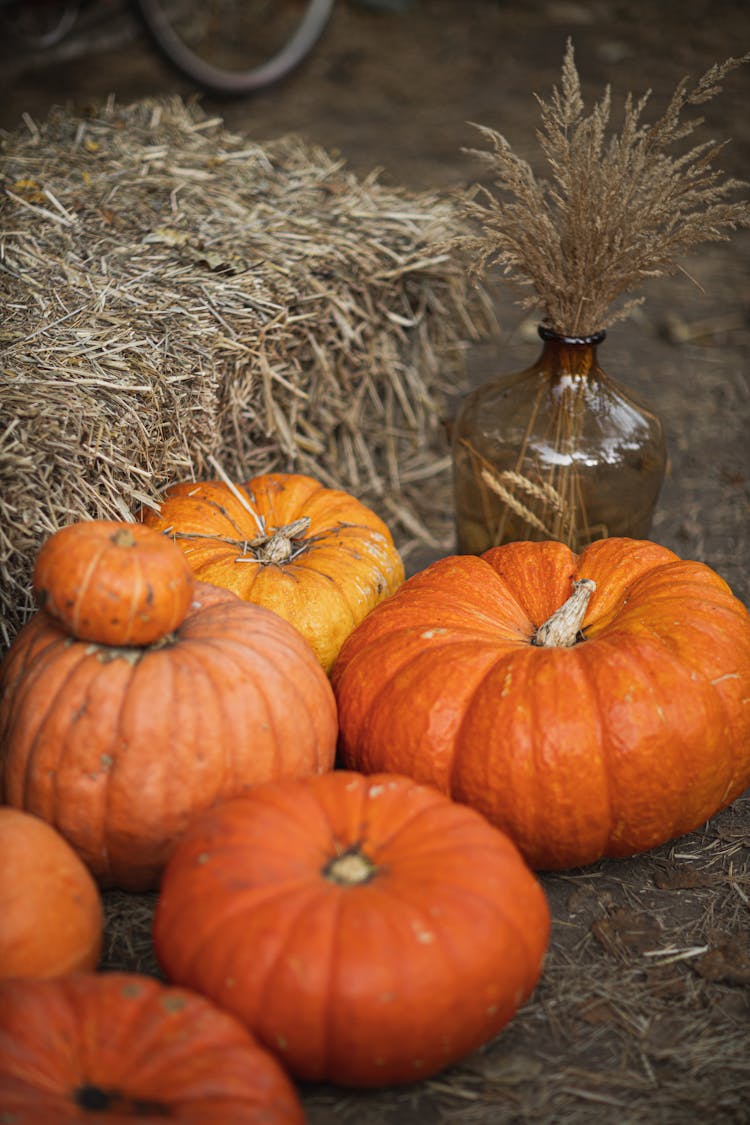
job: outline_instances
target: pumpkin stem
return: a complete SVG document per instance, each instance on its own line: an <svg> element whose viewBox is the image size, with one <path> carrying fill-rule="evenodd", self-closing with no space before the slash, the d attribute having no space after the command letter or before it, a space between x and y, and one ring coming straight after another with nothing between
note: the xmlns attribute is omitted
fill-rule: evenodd
<svg viewBox="0 0 750 1125"><path fill-rule="evenodd" d="M254 560L263 564L283 563L288 561L304 549L304 545L300 545L298 541L303 539L311 524L311 520L307 517L302 517L289 524L277 529L268 537L260 541L256 540L249 544L254 553Z"/></svg>
<svg viewBox="0 0 750 1125"><path fill-rule="evenodd" d="M234 561L240 563L280 564L291 560L308 549L313 540L305 540L306 533L309 529L311 522L310 517L302 517L289 524L283 526L268 534L264 531L251 540L241 540L209 533L196 533L178 532L171 528L165 529L172 539L217 541L241 548L242 552Z"/></svg>
<svg viewBox="0 0 750 1125"><path fill-rule="evenodd" d="M572 647L579 639L580 629L591 597L596 587L596 583L588 578L573 581L573 592L564 604L549 617L537 630L532 639L532 644L542 647Z"/></svg>
<svg viewBox="0 0 750 1125"><path fill-rule="evenodd" d="M352 849L336 857L327 864L323 871L323 876L330 881L343 886L352 886L366 882L373 878L377 869L375 865L357 849Z"/></svg>
<svg viewBox="0 0 750 1125"><path fill-rule="evenodd" d="M103 664L107 664L117 659L123 659L135 667L148 652L171 646L175 643L177 638L174 632L165 634L150 644L139 646L130 646L108 645L97 642L90 642L86 650L86 656L95 653L99 662Z"/></svg>
<svg viewBox="0 0 750 1125"><path fill-rule="evenodd" d="M131 530L127 527L123 527L116 530L110 537L110 541L117 547L130 548L135 546L136 542Z"/></svg>

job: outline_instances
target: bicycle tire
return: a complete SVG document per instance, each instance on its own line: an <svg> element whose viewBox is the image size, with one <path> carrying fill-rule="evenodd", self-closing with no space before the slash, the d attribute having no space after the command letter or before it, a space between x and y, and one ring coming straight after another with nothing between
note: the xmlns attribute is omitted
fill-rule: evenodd
<svg viewBox="0 0 750 1125"><path fill-rule="evenodd" d="M80 7L80 0L66 0L59 4L50 4L49 9L50 21L45 20L47 12L43 5L29 5L27 0L18 0L18 3L6 3L0 7L0 29L8 32L10 38L28 48L35 50L47 50L57 45L71 32L78 20Z"/></svg>
<svg viewBox="0 0 750 1125"><path fill-rule="evenodd" d="M136 12L154 44L166 60L181 73L206 91L226 96L236 96L250 93L264 88L287 76L307 56L324 29L331 13L335 0L307 0L302 17L291 35L276 52L262 62L244 69L232 70L208 61L186 43L173 25L168 12L169 0L133 0Z"/></svg>

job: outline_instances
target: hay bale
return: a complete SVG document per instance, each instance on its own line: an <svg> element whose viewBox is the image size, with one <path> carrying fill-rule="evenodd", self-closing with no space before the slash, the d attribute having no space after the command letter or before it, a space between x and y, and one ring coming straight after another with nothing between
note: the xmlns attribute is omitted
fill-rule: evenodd
<svg viewBox="0 0 750 1125"><path fill-rule="evenodd" d="M0 639L6 643L32 609L29 585L34 555L44 537L74 518L128 518L174 480L215 475L217 467L237 479L267 470L302 471L357 494L390 521L406 554L416 541L439 542L428 515L420 514L418 492L427 476L448 472L441 423L443 396L462 378L462 343L483 334L491 323L487 296L470 285L454 241L461 228L457 199L384 188L375 175L360 180L329 153L291 136L263 146L225 130L221 121L175 98L117 106L113 100L81 117L57 109L41 127L27 117L26 128L5 137L2 156L0 292L4 305L0 457Z"/></svg>

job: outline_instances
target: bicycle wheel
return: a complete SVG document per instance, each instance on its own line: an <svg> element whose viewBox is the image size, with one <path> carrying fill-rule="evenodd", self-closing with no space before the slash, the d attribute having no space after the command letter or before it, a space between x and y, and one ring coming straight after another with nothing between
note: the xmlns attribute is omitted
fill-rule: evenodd
<svg viewBox="0 0 750 1125"><path fill-rule="evenodd" d="M8 32L11 38L25 47L37 50L44 50L56 45L69 34L77 21L80 5L78 0L39 0L35 3L30 3L26 0L13 0L0 5L0 30Z"/></svg>
<svg viewBox="0 0 750 1125"><path fill-rule="evenodd" d="M225 95L241 95L266 87L287 75L308 53L324 29L335 0L134 0L136 9L153 41L169 62L205 90Z"/></svg>

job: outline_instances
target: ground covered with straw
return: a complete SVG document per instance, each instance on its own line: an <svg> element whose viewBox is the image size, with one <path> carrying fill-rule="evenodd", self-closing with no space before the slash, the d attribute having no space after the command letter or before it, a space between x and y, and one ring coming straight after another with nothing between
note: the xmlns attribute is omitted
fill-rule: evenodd
<svg viewBox="0 0 750 1125"><path fill-rule="evenodd" d="M553 931L543 976L532 997L506 1029L486 1047L444 1073L408 1088L352 1092L335 1087L300 1087L310 1125L401 1125L408 1120L424 1125L510 1125L558 1121L597 1125L604 1121L659 1123L709 1121L714 1125L737 1125L748 1121L748 1036L750 977L750 936L747 925L750 885L747 858L750 847L750 797L745 797L699 832L633 860L599 862L584 869L540 876L553 913ZM107 938L103 967L128 967L159 976L149 936L155 896L106 892Z"/></svg>

